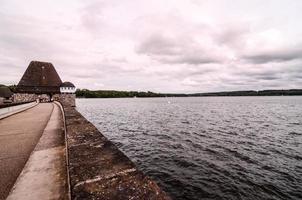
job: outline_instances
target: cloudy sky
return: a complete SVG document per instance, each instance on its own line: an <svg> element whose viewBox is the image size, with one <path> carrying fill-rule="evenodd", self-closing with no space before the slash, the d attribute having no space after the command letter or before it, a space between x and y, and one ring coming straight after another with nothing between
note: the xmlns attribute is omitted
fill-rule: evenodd
<svg viewBox="0 0 302 200"><path fill-rule="evenodd" d="M38 60L52 62L63 80L73 81L78 88L129 90L164 92L207 92L216 91L302 88L302 0L296 0L144 0L18 0L0 0L0 83L5 84L17 83L31 60Z"/></svg>

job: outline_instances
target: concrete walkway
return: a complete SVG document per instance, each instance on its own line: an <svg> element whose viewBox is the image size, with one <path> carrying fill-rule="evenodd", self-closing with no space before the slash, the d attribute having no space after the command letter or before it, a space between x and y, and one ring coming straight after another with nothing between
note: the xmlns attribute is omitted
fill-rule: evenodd
<svg viewBox="0 0 302 200"><path fill-rule="evenodd" d="M45 104L40 104L33 108L7 118L0 120L0 195L0 199L63 199L67 199L67 183L64 136L64 131L63 127L62 114L57 104L47 103Z"/></svg>
<svg viewBox="0 0 302 200"><path fill-rule="evenodd" d="M4 119L0 120L0 199L5 199L16 180L23 168L31 153L35 147L47 124L51 115L53 108L53 104L40 104L33 108L23 112L9 117Z"/></svg>

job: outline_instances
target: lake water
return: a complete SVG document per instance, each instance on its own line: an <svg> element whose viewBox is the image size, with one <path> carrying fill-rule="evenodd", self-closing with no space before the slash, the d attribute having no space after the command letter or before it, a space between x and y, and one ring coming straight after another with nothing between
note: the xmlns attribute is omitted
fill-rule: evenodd
<svg viewBox="0 0 302 200"><path fill-rule="evenodd" d="M302 200L302 97L291 96L293 97L210 97L176 98L138 98L116 99L77 99L77 109L101 131L104 135L115 143L143 172L151 177L174 199L180 200L215 199L248 199L252 200L261 199L271 199Z"/></svg>

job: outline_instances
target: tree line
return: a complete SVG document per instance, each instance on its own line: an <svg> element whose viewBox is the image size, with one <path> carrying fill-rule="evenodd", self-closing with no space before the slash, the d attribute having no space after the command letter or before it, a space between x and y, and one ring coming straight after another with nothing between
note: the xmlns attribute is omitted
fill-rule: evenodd
<svg viewBox="0 0 302 200"><path fill-rule="evenodd" d="M81 98L116 98L143 97L165 97L188 96L185 94L172 94L156 93L149 91L145 92L133 91L125 91L105 90L99 90L93 91L86 89L77 89L76 92L76 96Z"/></svg>
<svg viewBox="0 0 302 200"><path fill-rule="evenodd" d="M246 91L236 91L224 92L202 93L185 94L179 93L156 93L148 91L149 92L127 91L104 90L98 90L94 91L86 89L77 89L76 92L76 96L80 98L113 98L146 97L196 97L201 96L199 97L206 96L283 96L298 95L302 95L302 89L280 90L270 90L252 91L254 90Z"/></svg>
<svg viewBox="0 0 302 200"><path fill-rule="evenodd" d="M234 91L222 92L200 93L193 93L189 94L181 93L157 93L149 91L145 92L141 91L127 91L105 90L96 90L80 89L76 89L76 97L81 98L120 98L143 97L191 97L214 96L285 96L298 95L302 95L302 89L277 90L263 90L257 91L253 90L243 91ZM16 85L11 85L7 87L9 87L12 92L16 93Z"/></svg>

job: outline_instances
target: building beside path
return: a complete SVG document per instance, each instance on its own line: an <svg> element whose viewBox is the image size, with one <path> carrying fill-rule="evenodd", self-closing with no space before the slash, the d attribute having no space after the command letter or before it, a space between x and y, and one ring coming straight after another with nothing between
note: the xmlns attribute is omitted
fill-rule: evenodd
<svg viewBox="0 0 302 200"><path fill-rule="evenodd" d="M32 101L37 99L41 102L49 102L55 100L59 101L65 106L75 106L75 93L76 87L70 82L62 82L62 81L55 68L52 63L47 62L35 61L31 61L29 65L21 79L17 85L16 92L13 96L13 102L19 102Z"/></svg>

